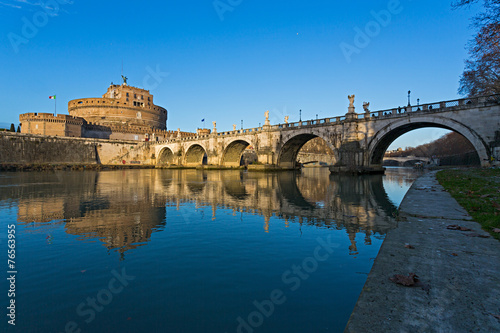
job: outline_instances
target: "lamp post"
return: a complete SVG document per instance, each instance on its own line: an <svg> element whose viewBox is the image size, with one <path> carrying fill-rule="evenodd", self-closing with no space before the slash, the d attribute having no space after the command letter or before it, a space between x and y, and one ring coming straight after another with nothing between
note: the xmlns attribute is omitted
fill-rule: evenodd
<svg viewBox="0 0 500 333"><path fill-rule="evenodd" d="M299 113L299 120L301 123L301 114L302 110L300 108Z"/></svg>
<svg viewBox="0 0 500 333"><path fill-rule="evenodd" d="M411 105L410 100L410 96L411 92L409 89L408 94L408 106L410 106Z"/></svg>
<svg viewBox="0 0 500 333"><path fill-rule="evenodd" d="M417 102L417 106L419 106L419 103L420 99L418 97Z"/></svg>
<svg viewBox="0 0 500 333"><path fill-rule="evenodd" d="M241 129L243 129L243 120L241 120Z"/></svg>

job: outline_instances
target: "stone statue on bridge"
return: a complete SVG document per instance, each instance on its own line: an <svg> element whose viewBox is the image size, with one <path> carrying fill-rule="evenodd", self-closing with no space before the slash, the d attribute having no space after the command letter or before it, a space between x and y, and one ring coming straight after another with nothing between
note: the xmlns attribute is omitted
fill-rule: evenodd
<svg viewBox="0 0 500 333"><path fill-rule="evenodd" d="M348 95L348 98L350 103L349 107L354 107L355 94L354 96L354 94L352 95Z"/></svg>
<svg viewBox="0 0 500 333"><path fill-rule="evenodd" d="M236 126L238 125L234 124L232 125L233 127L233 131L236 131Z"/></svg>
<svg viewBox="0 0 500 333"><path fill-rule="evenodd" d="M370 104L369 102L363 102L363 108L365 112L365 113L369 113L370 112L369 108Z"/></svg>
<svg viewBox="0 0 500 333"><path fill-rule="evenodd" d="M353 114L355 113L355 109L354 104L355 96L354 94L352 95L348 95L348 98L350 103L348 109L348 114Z"/></svg>
<svg viewBox="0 0 500 333"><path fill-rule="evenodd" d="M265 126L269 126L270 124L269 115L269 111L266 111L265 114L266 119L265 120Z"/></svg>
<svg viewBox="0 0 500 333"><path fill-rule="evenodd" d="M285 116L284 120L285 124L288 124L289 120L289 116Z"/></svg>
<svg viewBox="0 0 500 333"><path fill-rule="evenodd" d="M214 121L212 122L213 126L213 131L215 134L216 130L216 121Z"/></svg>

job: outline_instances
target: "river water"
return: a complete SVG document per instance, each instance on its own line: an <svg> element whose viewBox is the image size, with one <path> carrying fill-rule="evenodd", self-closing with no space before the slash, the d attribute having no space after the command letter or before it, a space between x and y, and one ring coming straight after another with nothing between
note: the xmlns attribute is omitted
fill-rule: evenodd
<svg viewBox="0 0 500 333"><path fill-rule="evenodd" d="M384 176L332 176L326 168L310 169L297 173L267 173L232 171L161 170L128 170L93 172L13 172L0 174L0 203L2 267L4 274L15 269L15 296L7 297L9 286L3 278L1 288L2 326L12 332L341 332L346 324L385 236L397 223L393 216L404 195L419 173L415 169L389 168ZM15 267L7 267L8 228L15 228ZM15 326L8 324L7 306L15 300Z"/></svg>

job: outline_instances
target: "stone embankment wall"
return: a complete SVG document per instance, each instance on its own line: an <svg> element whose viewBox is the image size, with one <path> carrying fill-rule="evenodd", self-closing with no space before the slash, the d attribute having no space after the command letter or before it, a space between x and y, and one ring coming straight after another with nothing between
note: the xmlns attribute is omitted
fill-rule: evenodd
<svg viewBox="0 0 500 333"><path fill-rule="evenodd" d="M118 141L94 139L55 137L22 134L16 133L4 132L0 134L0 164L24 165L35 164L82 164L129 165L150 165L155 163L155 156L150 154L148 149L136 149L144 144L143 142L131 141Z"/></svg>
<svg viewBox="0 0 500 333"><path fill-rule="evenodd" d="M55 137L34 136L26 135L7 135L2 133L0 136L0 163L5 164L20 164L73 163L93 164L97 163L97 155L95 145L90 144L80 140L74 140Z"/></svg>

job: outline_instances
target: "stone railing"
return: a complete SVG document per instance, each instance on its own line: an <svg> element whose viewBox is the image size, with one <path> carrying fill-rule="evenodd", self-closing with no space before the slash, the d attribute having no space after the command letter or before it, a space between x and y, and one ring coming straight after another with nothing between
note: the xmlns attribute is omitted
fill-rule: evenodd
<svg viewBox="0 0 500 333"><path fill-rule="evenodd" d="M485 96L468 98L445 101L434 103L423 104L415 106L409 106L371 112L364 115L364 117L376 118L383 117L388 117L396 115L400 115L417 112L440 112L450 108L459 109L466 109L471 107L475 107L482 104L483 105L493 103L500 103L500 93L495 95Z"/></svg>
<svg viewBox="0 0 500 333"><path fill-rule="evenodd" d="M480 105L496 104L500 104L500 94L467 98L424 104L413 106L409 106L370 112L352 114L348 120L346 116L340 116L311 120L307 120L296 122L264 126L253 128L237 130L233 131L217 132L205 135L197 135L186 137L180 139L176 138L171 139L161 142L155 142L155 144L161 143L165 144L174 142L200 140L218 137L236 136L255 133L263 131L280 130L291 130L305 127L326 126L333 124L340 124L347 121L362 119L370 120L391 117L404 116L410 113L421 112L437 112L446 111L446 109L466 109Z"/></svg>

